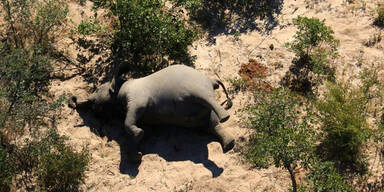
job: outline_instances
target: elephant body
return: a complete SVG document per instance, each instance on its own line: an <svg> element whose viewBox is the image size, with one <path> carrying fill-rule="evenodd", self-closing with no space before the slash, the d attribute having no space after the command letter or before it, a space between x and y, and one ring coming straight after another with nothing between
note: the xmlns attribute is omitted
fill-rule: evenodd
<svg viewBox="0 0 384 192"><path fill-rule="evenodd" d="M206 131L218 136L224 152L233 148L234 140L230 133L221 128L220 123L226 121L229 117L228 112L215 100L214 90L221 85L226 93L225 87L220 81L211 79L202 73L190 67L183 65L174 65L142 78L129 80L117 86L112 82L101 85L86 101L77 102L77 99L73 99L74 107L89 106L94 110L105 113L105 109L112 110L121 110L125 115L124 126L126 131L132 138L137 145L144 135L144 131L137 125L172 125L189 128L199 128L203 127ZM141 154L133 149L133 160L140 160ZM231 102L226 92L227 97L228 105Z"/></svg>

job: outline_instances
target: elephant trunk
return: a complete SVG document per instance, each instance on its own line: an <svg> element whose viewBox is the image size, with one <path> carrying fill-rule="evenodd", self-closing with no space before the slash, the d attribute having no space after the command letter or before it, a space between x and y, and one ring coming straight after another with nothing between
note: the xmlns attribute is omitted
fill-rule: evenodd
<svg viewBox="0 0 384 192"><path fill-rule="evenodd" d="M75 109L84 108L88 107L90 103L89 99L81 100L77 100L79 99L75 96L72 96L69 101L68 104L69 107Z"/></svg>

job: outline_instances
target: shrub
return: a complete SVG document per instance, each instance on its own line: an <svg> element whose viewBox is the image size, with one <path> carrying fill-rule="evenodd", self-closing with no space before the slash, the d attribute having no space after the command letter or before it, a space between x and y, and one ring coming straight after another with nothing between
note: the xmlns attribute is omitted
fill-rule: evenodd
<svg viewBox="0 0 384 192"><path fill-rule="evenodd" d="M55 131L51 131L39 142L39 163L36 169L36 173L38 180L38 182L41 188L50 191L75 191L80 183L84 181L85 175L85 171L89 161L89 155L88 150L84 149L80 152L74 152L74 149L65 144L66 138L58 135Z"/></svg>
<svg viewBox="0 0 384 192"><path fill-rule="evenodd" d="M46 102L40 96L45 94L47 86L50 82L50 74L53 69L51 63L53 59L51 56L52 49L52 44L55 32L65 20L68 11L66 4L55 0L45 0L41 1L25 0L14 0L16 1L0 0L1 16L4 16L5 21L0 27L0 31L4 32L3 38L0 44L0 82L2 86L0 87L2 98L1 103L4 110L0 124L0 128L9 127L7 136L17 136L13 133L19 132L18 136L22 135L24 127L28 124L30 130L34 131L38 127L42 126L42 120L46 115L48 110Z"/></svg>
<svg viewBox="0 0 384 192"><path fill-rule="evenodd" d="M0 71L1 77L0 81L4 84L1 88L3 98L2 103L4 108L4 112L1 124L3 128L9 127L8 134L17 137L23 135L25 127L28 123L30 131L34 131L44 124L42 120L46 116L48 110L47 103L38 96L40 94L44 94L49 83L49 74L52 69L49 59L43 55L33 55L28 51L20 49L13 49L0 55Z"/></svg>
<svg viewBox="0 0 384 192"><path fill-rule="evenodd" d="M179 15L171 13L164 5L164 2L160 0L126 0L108 1L94 0L97 7L103 7L108 8L110 12L117 20L114 27L115 31L112 46L112 51L120 62L129 70L143 74L147 74L165 67L169 65L171 59L178 62L190 62L190 58L188 52L188 46L191 45L196 37L196 33L189 29L184 21Z"/></svg>
<svg viewBox="0 0 384 192"><path fill-rule="evenodd" d="M216 27L231 27L231 24L235 24L240 31L250 28L251 29L255 27L252 22L258 18L265 19L263 18L269 17L267 18L273 21L275 13L279 13L282 8L283 2L282 0L204 0L206 1L198 0L173 0L177 6L182 5L188 10L190 16L196 21L201 24L204 28L212 30ZM269 28L268 24L272 23L274 22L268 22L266 28ZM230 28L230 32L234 33Z"/></svg>
<svg viewBox="0 0 384 192"><path fill-rule="evenodd" d="M381 27L383 27L384 25L384 7L383 5L379 5L376 11L377 12L377 16L374 20L374 25Z"/></svg>
<svg viewBox="0 0 384 192"><path fill-rule="evenodd" d="M18 0L12 1L0 0L1 16L4 16L5 21L0 27L0 31L4 33L0 42L0 154L0 191L9 191L14 184L17 189L29 191L39 190L52 191L65 191L75 189L84 176L85 168L88 162L88 156L86 151L78 152L73 152L71 147L67 146L62 138L56 133L54 117L57 109L62 106L63 97L56 102L49 104L45 98L47 98L47 88L50 83L54 50L52 45L57 30L65 20L68 11L65 3L55 0L44 0L40 1L28 0ZM45 137L45 130L49 130L49 134Z"/></svg>
<svg viewBox="0 0 384 192"><path fill-rule="evenodd" d="M8 191L11 181L12 177L14 174L9 164L9 154L6 148L4 147L0 144L0 171L1 169L0 176L0 191Z"/></svg>
<svg viewBox="0 0 384 192"><path fill-rule="evenodd" d="M10 178L17 178L13 183L16 187L31 191L35 190L44 191L76 191L80 183L84 181L85 177L85 171L90 158L90 156L86 148L79 152L75 152L73 148L66 144L67 138L59 135L55 129L51 129L45 132L41 132L38 137L28 139L24 142L22 147L14 146L12 150L8 155L8 164L9 170L12 170Z"/></svg>
<svg viewBox="0 0 384 192"><path fill-rule="evenodd" d="M92 18L92 17L85 21L81 21L77 28L77 33L81 34L82 35L88 35L98 33L102 33L106 30L99 21L95 18Z"/></svg>
<svg viewBox="0 0 384 192"><path fill-rule="evenodd" d="M334 80L334 69L329 64L337 55L337 47L339 43L333 36L333 30L325 25L324 20L322 21L316 18L299 17L293 20L294 24L298 27L297 31L292 42L286 44L286 46L296 54L296 56L293 61L293 64L289 70L293 77L285 76L288 78L286 84L290 82L296 82L290 87L299 90L307 90L299 86L295 88L296 85L301 84L306 85L305 81L308 81L312 84L323 81L323 79ZM310 72L316 76L310 80L309 77Z"/></svg>
<svg viewBox="0 0 384 192"><path fill-rule="evenodd" d="M353 88L349 85L338 83L327 83L327 91L322 99L318 102L317 107L321 124L321 128L324 132L325 136L320 147L322 154L327 160L331 160L335 162L336 167L344 169L352 169L358 171L364 172L366 166L364 162L364 156L362 152L363 144L369 139L371 132L366 121L367 107L367 98L362 90Z"/></svg>
<svg viewBox="0 0 384 192"><path fill-rule="evenodd" d="M332 162L327 161L323 162L317 161L311 165L311 167L310 172L306 175L307 185L311 190L309 191L318 192L353 192L354 190L344 182L344 180L337 172L334 168Z"/></svg>
<svg viewBox="0 0 384 192"><path fill-rule="evenodd" d="M247 158L258 167L266 167L272 163L277 167L282 167L288 170L291 178L293 191L297 191L296 179L294 170L300 165L306 167L310 160L314 149L315 133L311 123L312 116L310 112L302 113L303 106L299 99L287 90L280 88L273 91L265 96L257 103L246 108L247 115L249 115L247 122L255 131L250 140L248 145L249 149L247 154Z"/></svg>

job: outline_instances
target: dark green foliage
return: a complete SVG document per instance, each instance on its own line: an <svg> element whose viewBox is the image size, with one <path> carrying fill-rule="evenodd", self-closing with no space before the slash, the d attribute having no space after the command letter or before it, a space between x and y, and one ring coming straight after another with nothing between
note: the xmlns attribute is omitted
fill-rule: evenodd
<svg viewBox="0 0 384 192"><path fill-rule="evenodd" d="M369 138L371 134L371 132L366 121L367 107L368 100L366 96L362 90L350 88L350 85L345 85L338 83L340 84L327 84L328 91L325 93L324 98L319 101L317 107L321 124L321 128L324 132L325 136L320 149L322 156L328 160L332 160L338 168L347 169L352 169L360 172L364 172L366 167L364 160L364 156L362 152L362 147Z"/></svg>
<svg viewBox="0 0 384 192"><path fill-rule="evenodd" d="M77 32L82 35L87 35L99 33L105 32L105 30L106 30L98 20L94 18L90 18L90 19L85 21L81 21L77 29Z"/></svg>
<svg viewBox="0 0 384 192"><path fill-rule="evenodd" d="M377 9L377 14L378 14L376 18L374 20L374 25L381 27L383 27L384 25L384 7L383 5L379 5Z"/></svg>
<svg viewBox="0 0 384 192"><path fill-rule="evenodd" d="M282 8L283 0L204 0L173 0L176 5L184 5L192 18L203 26L203 28L214 31L214 29L218 27L223 28L228 28L228 32L234 33L234 30L230 29L231 25L235 24L238 30L243 31L256 28L254 21L259 18L264 19L268 17L269 21L265 22L267 30L273 27L275 23L274 18L274 14L278 14Z"/></svg>
<svg viewBox="0 0 384 192"><path fill-rule="evenodd" d="M317 161L318 162L312 164L311 167L310 172L306 175L307 185L311 190L308 191L319 192L353 192L354 190L346 184L344 180L337 172L334 167L332 162L327 161L323 162Z"/></svg>
<svg viewBox="0 0 384 192"><path fill-rule="evenodd" d="M9 154L6 148L1 145L0 146L0 186L0 191L8 191L11 181L12 177L14 174L9 164Z"/></svg>
<svg viewBox="0 0 384 192"><path fill-rule="evenodd" d="M79 152L75 152L74 149L66 144L67 138L59 135L55 129L51 129L46 132L39 135L39 137L35 137L31 139L27 139L22 147L17 147L13 145L8 153L6 164L0 164L8 167L8 178L15 178L15 174L19 175L17 180L13 184L19 187L25 188L29 190L62 191L76 191L80 183L84 181L85 177L85 171L90 158L90 156L86 148Z"/></svg>
<svg viewBox="0 0 384 192"><path fill-rule="evenodd" d="M284 84L297 91L310 91L312 84L321 83L323 79L334 80L334 70L329 63L337 56L337 47L339 43L333 36L333 30L325 25L324 20L322 21L316 18L299 17L293 20L294 23L298 28L293 40L291 43L287 43L287 47L293 51L296 55L293 61L293 64L290 69L290 73L286 76ZM310 80L308 76L312 72L315 77ZM293 77L288 76L293 74Z"/></svg>
<svg viewBox="0 0 384 192"><path fill-rule="evenodd" d="M321 63L323 57L330 54L334 55L337 50L338 41L334 39L333 34L334 34L333 30L326 26L325 25L325 20L321 21L317 18L313 18L301 17L300 16L293 20L293 22L297 27L297 31L294 37L295 40L291 43L288 44L288 46L291 50L295 52L297 57L312 56L310 59L314 59L310 61L314 68L319 68L324 63ZM319 55L322 50L327 51L326 55ZM322 58L312 58L313 56L318 57ZM328 46L329 50L327 48Z"/></svg>
<svg viewBox="0 0 384 192"><path fill-rule="evenodd" d="M52 44L55 38L55 33L65 20L68 11L65 3L55 0L44 0L40 1L28 0L0 0L1 14L5 20L0 27L2 34L0 42L0 175L0 191L7 191L13 188L29 191L39 190L48 191L63 191L76 190L77 186L84 178L84 171L89 159L87 151L76 152L64 143L64 139L56 133L55 120L57 109L63 106L62 102L66 98L62 97L57 101L49 104L47 90L51 77L54 50Z"/></svg>
<svg viewBox="0 0 384 192"><path fill-rule="evenodd" d="M36 173L40 187L48 191L75 191L80 183L84 182L85 174L86 167L89 161L90 156L86 149L80 152L74 152L74 149L65 144L65 138L58 135L55 131L51 131L40 141L39 146L39 162L36 168Z"/></svg>
<svg viewBox="0 0 384 192"><path fill-rule="evenodd" d="M25 125L29 124L29 129L33 132L44 124L41 120L45 117L48 111L47 103L37 95L44 93L49 82L49 74L52 69L49 58L43 55L33 55L33 53L39 52L20 49L13 49L2 52L0 60L0 71L1 77L0 82L4 85L0 88L3 96L2 105L5 112L1 123L2 127L12 127L12 133L20 136L24 134Z"/></svg>
<svg viewBox="0 0 384 192"><path fill-rule="evenodd" d="M102 6L109 9L111 15L117 18L116 25L114 26L115 32L112 45L112 50L116 57L128 70L143 74L147 74L165 67L169 65L170 60L188 63L191 59L188 53L188 46L190 46L196 37L196 33L187 28L186 21L181 19L180 15L171 12L164 6L164 2L160 0L128 0L106 1L94 0L96 6Z"/></svg>
<svg viewBox="0 0 384 192"><path fill-rule="evenodd" d="M312 155L314 149L315 133L311 123L311 117L310 112L302 113L301 109L305 109L298 98L287 90L281 88L273 91L265 96L257 96L254 98L264 98L255 104L246 108L248 115L248 123L255 131L250 140L249 145L249 150L247 154L247 158L258 167L266 167L272 163L277 167L284 167L290 174L292 182L293 190L297 192L294 171L299 165L306 167Z"/></svg>

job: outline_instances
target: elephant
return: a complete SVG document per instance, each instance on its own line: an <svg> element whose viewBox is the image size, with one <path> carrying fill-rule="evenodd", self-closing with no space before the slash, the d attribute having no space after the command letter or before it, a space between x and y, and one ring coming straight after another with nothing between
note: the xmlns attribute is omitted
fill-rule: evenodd
<svg viewBox="0 0 384 192"><path fill-rule="evenodd" d="M144 131L139 125L171 125L188 128L202 128L207 132L211 133L217 137L220 143L224 153L232 149L235 143L233 136L219 125L228 120L230 116L226 110L232 106L232 102L222 82L218 80L214 80L208 77L204 74L190 67L183 65L172 65L149 75L141 78L124 81L119 78L113 78L112 81L105 83L98 87L95 92L86 99L81 100L74 96L69 100L68 106L75 109L86 108L102 114L106 114L110 111L121 111L125 117L124 122L124 128L135 144L130 155L133 162L137 162L141 161L142 154L138 151L137 146L144 136ZM226 94L227 100L220 105L215 98L214 90L221 86ZM221 105L227 103L225 108Z"/></svg>

